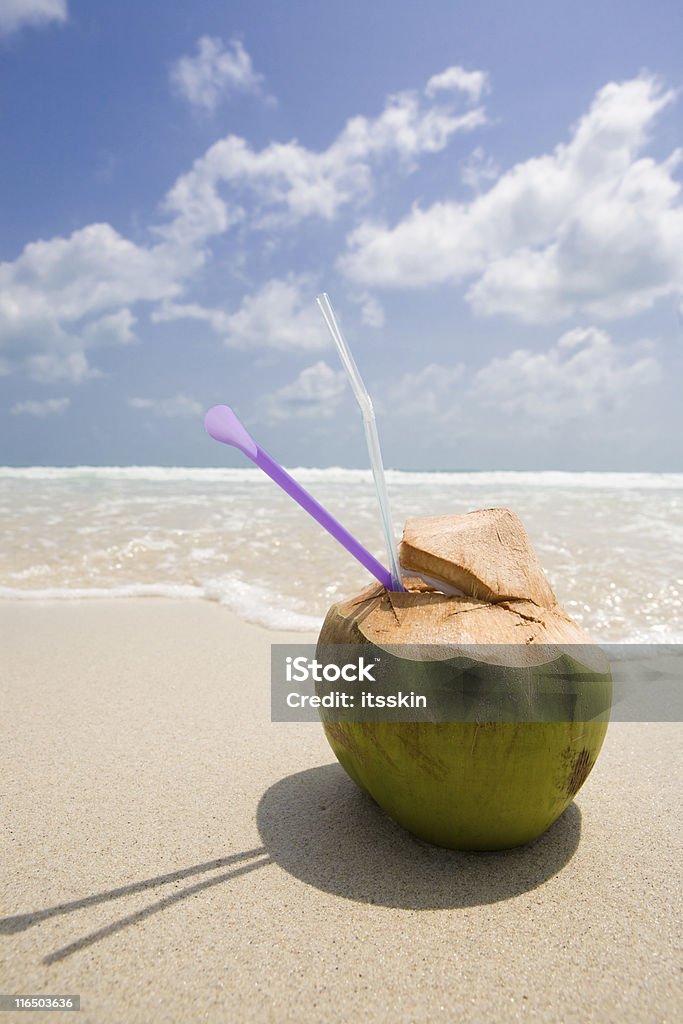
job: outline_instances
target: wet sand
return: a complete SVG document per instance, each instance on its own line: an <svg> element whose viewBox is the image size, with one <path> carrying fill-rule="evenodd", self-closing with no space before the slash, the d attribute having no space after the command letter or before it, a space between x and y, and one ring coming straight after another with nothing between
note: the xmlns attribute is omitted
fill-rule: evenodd
<svg viewBox="0 0 683 1024"><path fill-rule="evenodd" d="M613 723L595 770L568 810L546 835L525 849L499 854L459 854L422 845L388 820L342 773L317 725L270 723L269 644L306 638L253 627L207 601L136 600L1 604L2 696L0 992L17 994L81 994L81 1013L57 1017L100 1024L186 1021L305 1022L575 1021L664 1022L680 1018L681 725ZM27 1012L6 1019L50 1021L50 1014Z"/></svg>

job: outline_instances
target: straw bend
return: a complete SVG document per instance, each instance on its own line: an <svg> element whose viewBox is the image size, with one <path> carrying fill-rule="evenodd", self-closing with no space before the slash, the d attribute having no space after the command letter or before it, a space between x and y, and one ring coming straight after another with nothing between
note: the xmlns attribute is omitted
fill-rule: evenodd
<svg viewBox="0 0 683 1024"><path fill-rule="evenodd" d="M382 458L373 405L351 352L339 325L327 293L322 293L315 298L331 334L361 411L369 456L379 503L384 533L391 566L392 590L401 592L405 589L402 584Z"/></svg>

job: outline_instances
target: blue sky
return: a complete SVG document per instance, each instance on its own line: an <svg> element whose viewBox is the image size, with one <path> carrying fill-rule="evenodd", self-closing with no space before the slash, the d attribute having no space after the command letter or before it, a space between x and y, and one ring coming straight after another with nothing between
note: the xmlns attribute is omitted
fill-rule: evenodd
<svg viewBox="0 0 683 1024"><path fill-rule="evenodd" d="M683 292L683 205L681 201L681 7L673 2L463 4L426 2L251 4L5 0L0 5L0 115L2 122L0 277L0 463L242 465L240 454L216 446L202 431L202 411L218 401L233 405L260 443L287 465L366 465L360 420L314 300L322 289L330 294L376 405L386 464L406 468L682 470Z"/></svg>

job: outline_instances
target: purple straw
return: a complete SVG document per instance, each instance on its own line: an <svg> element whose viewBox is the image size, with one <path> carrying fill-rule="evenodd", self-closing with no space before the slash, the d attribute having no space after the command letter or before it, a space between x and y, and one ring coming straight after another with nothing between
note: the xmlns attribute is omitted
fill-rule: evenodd
<svg viewBox="0 0 683 1024"><path fill-rule="evenodd" d="M256 443L231 409L223 404L211 408L205 416L204 425L208 434L216 440L239 449L300 505L344 547L389 591L393 589L391 573L358 541L307 491Z"/></svg>

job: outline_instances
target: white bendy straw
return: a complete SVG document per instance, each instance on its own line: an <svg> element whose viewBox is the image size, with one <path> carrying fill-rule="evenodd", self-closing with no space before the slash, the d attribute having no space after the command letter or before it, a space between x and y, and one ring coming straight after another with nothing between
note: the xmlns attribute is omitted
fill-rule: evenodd
<svg viewBox="0 0 683 1024"><path fill-rule="evenodd" d="M383 526L389 557L393 591L405 591L401 580L383 464L373 405L340 327L327 293L321 293L316 299L336 347L361 411L371 466L378 498Z"/></svg>

